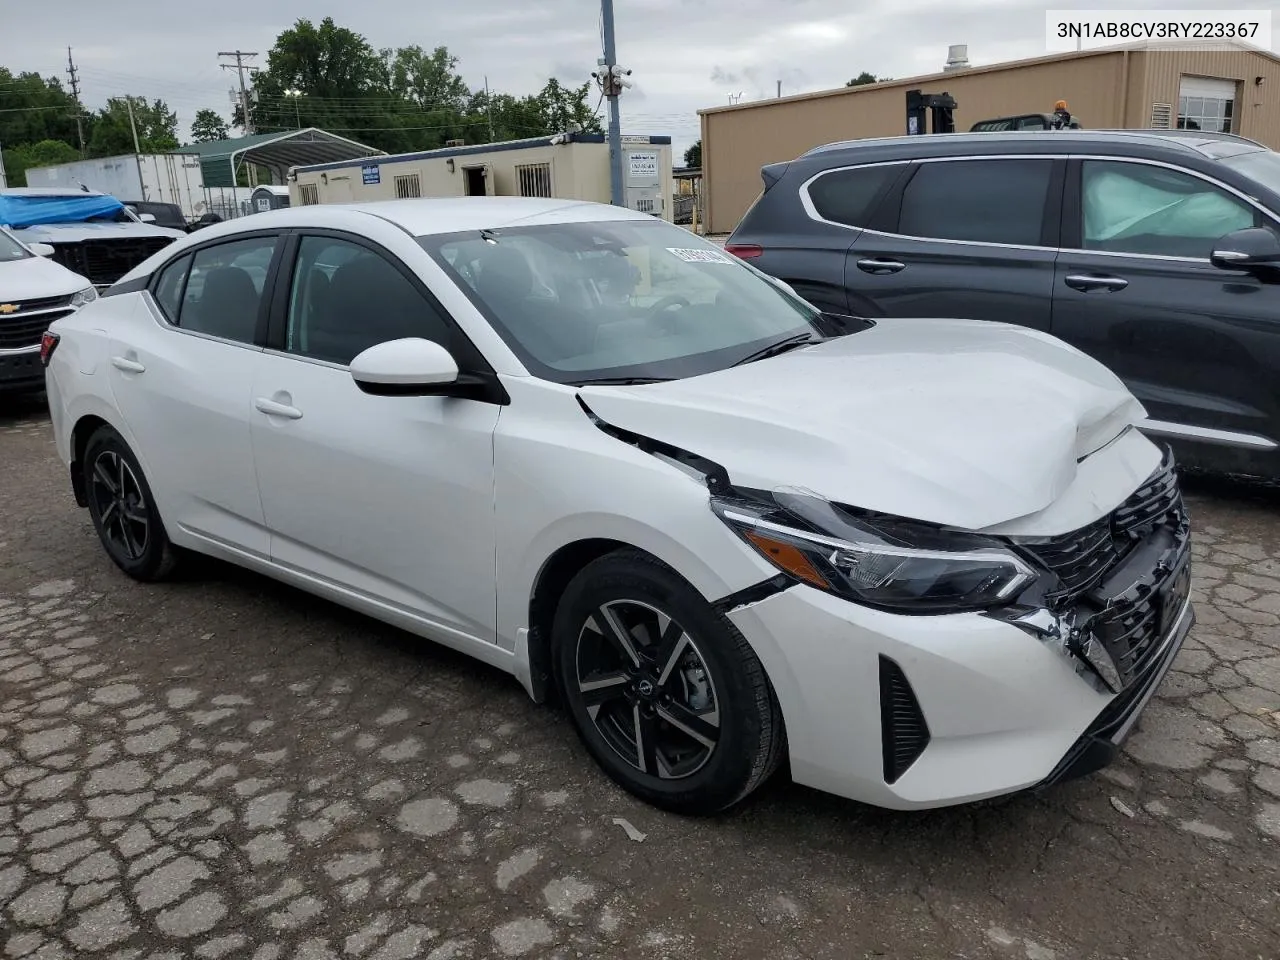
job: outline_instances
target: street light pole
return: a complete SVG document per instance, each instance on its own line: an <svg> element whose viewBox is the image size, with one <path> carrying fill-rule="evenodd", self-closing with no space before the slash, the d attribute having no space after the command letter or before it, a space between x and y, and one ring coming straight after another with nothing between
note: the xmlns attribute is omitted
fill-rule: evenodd
<svg viewBox="0 0 1280 960"><path fill-rule="evenodd" d="M302 95L302 91L292 88L285 91L285 95L293 99L295 104L295 123L297 128L301 130L299 107L299 99Z"/></svg>

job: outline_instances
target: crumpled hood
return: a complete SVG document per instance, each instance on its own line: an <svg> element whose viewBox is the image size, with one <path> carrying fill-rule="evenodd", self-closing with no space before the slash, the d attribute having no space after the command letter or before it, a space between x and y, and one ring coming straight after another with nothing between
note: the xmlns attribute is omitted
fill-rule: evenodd
<svg viewBox="0 0 1280 960"><path fill-rule="evenodd" d="M51 244L68 243L78 243L90 240L127 239L162 237L177 239L187 236L184 232L147 223L118 223L114 222L86 223L44 224L14 230L14 235L27 244L42 242Z"/></svg>
<svg viewBox="0 0 1280 960"><path fill-rule="evenodd" d="M0 303L12 303L16 301L42 299L52 297L69 296L91 285L87 279L45 258L33 256L25 259L0 262Z"/></svg>
<svg viewBox="0 0 1280 960"><path fill-rule="evenodd" d="M768 489L784 486L808 488L832 500L885 513L972 530L998 525L1045 510L1072 487L1083 459L1147 416L1141 405L1107 368L1050 335L1010 325L968 320L884 319L869 330L750 364L684 380L649 385L582 387L581 398L605 422L682 448L722 464L735 485ZM1134 488L1115 493L1117 503Z"/></svg>

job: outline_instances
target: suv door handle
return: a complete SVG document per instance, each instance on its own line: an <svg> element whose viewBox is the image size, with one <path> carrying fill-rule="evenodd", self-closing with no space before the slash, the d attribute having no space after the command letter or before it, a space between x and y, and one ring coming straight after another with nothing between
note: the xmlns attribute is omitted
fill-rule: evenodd
<svg viewBox="0 0 1280 960"><path fill-rule="evenodd" d="M864 258L857 261L857 267L865 272L874 274L895 273L905 269L905 264L899 261L885 258Z"/></svg>
<svg viewBox="0 0 1280 960"><path fill-rule="evenodd" d="M301 411L295 407L268 399L268 398L255 398L255 406L257 410L269 416L280 417L290 419L300 419L303 415Z"/></svg>
<svg viewBox="0 0 1280 960"><path fill-rule="evenodd" d="M130 373L141 373L145 371L145 366L140 362L119 356L113 356L111 360L112 365L122 371Z"/></svg>
<svg viewBox="0 0 1280 960"><path fill-rule="evenodd" d="M1079 291L1088 292L1095 290L1118 291L1128 287L1128 281L1122 278L1113 276L1083 275L1068 275L1064 281L1068 286Z"/></svg>

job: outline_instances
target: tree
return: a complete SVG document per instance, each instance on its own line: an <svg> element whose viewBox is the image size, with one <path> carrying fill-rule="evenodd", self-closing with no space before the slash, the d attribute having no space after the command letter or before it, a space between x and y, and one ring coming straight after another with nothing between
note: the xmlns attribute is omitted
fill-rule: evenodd
<svg viewBox="0 0 1280 960"><path fill-rule="evenodd" d="M863 71L846 83L846 87L850 87L890 81L893 78L887 77L878 77L867 71Z"/></svg>
<svg viewBox="0 0 1280 960"><path fill-rule="evenodd" d="M81 159L78 149L61 140L43 140L33 144L24 144L11 149L6 149L3 156L6 175L11 186L26 186L25 172L29 169L50 166L71 162Z"/></svg>
<svg viewBox="0 0 1280 960"><path fill-rule="evenodd" d="M89 144L90 156L99 157L133 153L135 146L133 128L136 123L138 150L143 153L155 153L176 150L180 144L177 135L177 114L163 101L158 99L148 104L145 98L129 96L108 99L107 106L97 114ZM132 123L130 117L130 104L133 112Z"/></svg>
<svg viewBox="0 0 1280 960"><path fill-rule="evenodd" d="M696 169L701 167L702 163L702 140L700 139L687 149L684 154L684 162L686 167Z"/></svg>
<svg viewBox="0 0 1280 960"><path fill-rule="evenodd" d="M196 114L191 127L191 138L193 142L198 143L209 142L228 139L229 134L229 126L223 117L215 111L210 109L199 109Z"/></svg>
<svg viewBox="0 0 1280 960"><path fill-rule="evenodd" d="M46 79L33 72L16 73L0 66L0 143L8 152L49 140L64 142L74 147L78 146L76 126L76 102L54 77ZM83 121L86 139L91 129L91 121Z"/></svg>
<svg viewBox="0 0 1280 960"><path fill-rule="evenodd" d="M376 51L365 37L326 18L318 24L302 18L280 34L268 55L266 67L255 77L252 121L256 132L291 130L300 125L326 129L388 152L433 149L457 138L472 143L548 135L564 131L574 124L589 132L601 132L601 124L591 105L592 85L567 86L551 78L538 93L521 97L496 92L472 91L458 72L458 61L445 46L426 47L415 45ZM237 105L231 125L244 129L244 118Z"/></svg>

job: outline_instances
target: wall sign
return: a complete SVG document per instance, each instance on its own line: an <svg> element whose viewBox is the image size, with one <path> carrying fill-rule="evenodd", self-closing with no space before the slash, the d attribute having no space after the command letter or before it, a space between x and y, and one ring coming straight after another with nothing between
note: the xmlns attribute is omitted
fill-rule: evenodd
<svg viewBox="0 0 1280 960"><path fill-rule="evenodd" d="M642 152L636 151L628 154L630 177L634 179L651 179L658 177L658 152Z"/></svg>
<svg viewBox="0 0 1280 960"><path fill-rule="evenodd" d="M373 185L380 184L380 167L376 164L367 164L362 166L362 180L364 185Z"/></svg>

